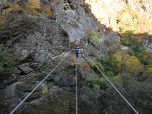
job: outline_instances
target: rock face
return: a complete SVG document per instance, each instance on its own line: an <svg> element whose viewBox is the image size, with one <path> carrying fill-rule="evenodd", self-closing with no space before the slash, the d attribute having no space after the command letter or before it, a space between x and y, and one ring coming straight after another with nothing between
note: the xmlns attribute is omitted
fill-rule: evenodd
<svg viewBox="0 0 152 114"><path fill-rule="evenodd" d="M20 108L19 113L26 111L29 107L32 112L32 105L37 105L39 106L45 102L48 103L49 101L53 103L58 107L62 107L68 110L64 112L59 112L58 109L53 108L51 114L59 113L63 113L75 114L75 92L76 88L75 77L76 70L74 65L75 57L73 53L69 55L70 47L73 42L76 46L84 47L87 50L84 50L87 54L92 56L96 60L100 56L104 56L108 53L110 48L117 49L117 45L120 41L120 38L113 32L106 33L106 27L102 25L102 31L98 31L97 20L93 17L104 17L102 24L104 20L108 20L107 24L104 24L108 27L110 23L116 24L109 16L104 10L105 6L110 7L109 11L115 13L123 8L122 7L125 3L119 0L115 0L109 1L101 0L98 6L93 0L93 12L102 6L103 9L97 12L99 13L91 14L87 4L82 0L40 0L45 4L50 4L52 11L55 20L51 20L43 17L29 16L28 17L35 20L38 26L38 27L28 31L23 35L19 30L13 29L14 30L11 35L7 30L1 35L1 39L6 47L11 47L16 57L16 63L12 70L12 74L2 83L0 88L3 89L3 93L5 97L4 104L9 104L6 112L0 111L0 113L5 114L10 113L34 88L64 57L68 58L55 70L53 72L24 103L22 107ZM91 78L91 76L86 76L87 72L83 69L78 69L78 100L89 106L88 110L90 113L95 110L94 114L98 114L100 108L96 108L98 106L101 95L102 97L100 87L91 85L92 82L88 82L85 80ZM95 44L88 43L88 30L97 32L101 35L99 39L97 37L99 45ZM82 51L80 56L80 64L78 64L78 68L83 66L81 62L89 61L89 59ZM0 0L0 9L3 9L8 1L15 2L19 0ZM130 0L127 0L127 6L134 6ZM146 47L152 50L152 45L146 43ZM67 98L63 95L68 95L69 98ZM86 0L86 2L90 2L90 0ZM100 44L103 46L101 48L99 44ZM55 104L57 102L61 104ZM150 3L148 3L150 7ZM49 105L53 106L53 104Z"/></svg>
<svg viewBox="0 0 152 114"><path fill-rule="evenodd" d="M71 0L73 1L67 1L69 2L64 1L64 3L62 0L60 4L53 8L53 12L57 22L60 23L61 23L61 25L65 31L69 34L70 42L74 42L76 39L80 41L80 39L84 38L87 31L88 30L94 30L98 27L97 26L94 19L89 13L85 11L84 7L85 5L84 1L77 1ZM52 4L53 5L55 5L54 1Z"/></svg>
<svg viewBox="0 0 152 114"><path fill-rule="evenodd" d="M144 46L149 53L150 51L151 56L152 54L152 43L149 43L149 40L146 40L145 38L144 42Z"/></svg>
<svg viewBox="0 0 152 114"><path fill-rule="evenodd" d="M70 64L72 64L74 59L66 53L70 50L69 46L74 41L76 45L80 45L80 41L85 44L89 47L87 39L88 39L87 32L88 30L92 31L93 30L97 32L98 24L97 26L96 21L92 15L91 15L89 10L87 6L84 1L76 0L65 0L63 1L57 1L51 2L52 8L53 13L55 20L50 20L43 17L29 16L29 19L34 19L37 23L38 27L28 31L24 34L17 30L10 34L10 33L3 34L2 38L6 46L12 48L17 59L16 62L18 63L14 66L12 75L6 80L3 83L4 94L6 95L6 100L3 102L9 104L8 108L6 113L9 113L31 92L34 88L49 72L52 69L59 63L59 61L68 56L68 59L63 62L60 67L55 70L41 85L24 103L22 107L24 110L31 105L37 105L41 104L45 101L49 101L53 102L55 100L54 97L61 99L57 96L61 96L65 94L69 95L73 94L72 99L75 98L75 66ZM96 88L90 89L89 91L90 87L82 84L79 91L80 95L77 97L82 101L87 103L91 106L96 100L89 101L90 97L88 94L94 94ZM70 99L66 99L68 104L67 108L70 114L76 113L74 108L73 110L73 105L69 105L75 102ZM97 52L93 45L91 51L94 51L94 54L88 51L87 53L94 56L103 53L101 50ZM83 53L81 58L83 61L90 60L83 55ZM47 5L48 0L40 0ZM85 73L78 71L79 75L85 75ZM65 104L65 101L60 100L62 104ZM101 97L99 93L96 98ZM101 43L104 43L105 40L101 40ZM95 92L100 92L99 87L97 87L99 90ZM102 35L104 33L98 32Z"/></svg>
<svg viewBox="0 0 152 114"><path fill-rule="evenodd" d="M57 23L53 21L46 18L31 17L29 18L36 19L36 20L39 26L39 28L35 30L32 30L19 38L16 42L11 43L9 46L11 46L17 59L17 65L13 69L12 75L7 79L3 81L3 85L9 85L8 87L6 86L4 93L7 94L6 100L5 102L10 104L7 111L10 112L13 108L13 107L17 106L20 101L27 96L32 89L40 82L36 81L38 74L44 66L49 65L52 63L53 59L54 59L60 55L63 56L63 53L68 51L69 45L69 38L64 29ZM39 87L42 88L35 91L38 91L26 101L28 102L31 101L35 104L39 104L41 102L40 101L36 99L42 99L42 92L43 88ZM7 40L9 41L4 42L6 46L8 46L8 42L13 41L13 37L9 39ZM34 81L29 83L29 78L33 80ZM48 87L46 83L44 85ZM53 91L52 94L54 94ZM66 80L68 79L63 79Z"/></svg>

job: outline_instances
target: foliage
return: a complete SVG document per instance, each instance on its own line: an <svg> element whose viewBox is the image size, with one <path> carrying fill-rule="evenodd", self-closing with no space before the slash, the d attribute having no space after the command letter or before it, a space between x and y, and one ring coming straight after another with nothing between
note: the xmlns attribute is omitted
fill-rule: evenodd
<svg viewBox="0 0 152 114"><path fill-rule="evenodd" d="M39 14L41 8L40 4L41 6L41 4L40 0L29 0L29 1L25 3L26 10L25 11L30 14L38 16L40 16L40 12Z"/></svg>
<svg viewBox="0 0 152 114"><path fill-rule="evenodd" d="M92 30L93 31L88 31L90 36L92 37L93 36L97 36L98 38L102 38L101 37L100 33L96 33L96 32Z"/></svg>
<svg viewBox="0 0 152 114"><path fill-rule="evenodd" d="M100 62L96 61L96 65L103 73L104 69L104 68ZM96 67L94 68L99 72L100 72Z"/></svg>
<svg viewBox="0 0 152 114"><path fill-rule="evenodd" d="M49 5L41 5L41 9L43 14L47 17L51 19L53 16L53 14L52 13Z"/></svg>
<svg viewBox="0 0 152 114"><path fill-rule="evenodd" d="M103 80L101 78L97 78L93 80L93 84L96 85L102 85L103 84Z"/></svg>
<svg viewBox="0 0 152 114"><path fill-rule="evenodd" d="M47 89L45 88L42 89L42 94L46 93L47 91Z"/></svg>
<svg viewBox="0 0 152 114"><path fill-rule="evenodd" d="M151 74L152 76L152 65L146 65L146 72Z"/></svg>
<svg viewBox="0 0 152 114"><path fill-rule="evenodd" d="M150 60L151 55L150 52L147 52L145 47L143 45L143 41L137 41L136 45L134 45L135 48L131 51L134 51L130 54L129 52L130 55L134 55L138 58L141 63L142 64L146 65L150 65L151 63L151 58ZM144 48L143 49L143 47L144 47Z"/></svg>
<svg viewBox="0 0 152 114"><path fill-rule="evenodd" d="M131 49L123 49L123 53L131 55L135 55L134 51Z"/></svg>
<svg viewBox="0 0 152 114"><path fill-rule="evenodd" d="M131 49L128 54L132 56L136 55L135 54Z"/></svg>
<svg viewBox="0 0 152 114"><path fill-rule="evenodd" d="M151 56L150 52L146 51L145 53L145 57L142 58L150 58Z"/></svg>
<svg viewBox="0 0 152 114"><path fill-rule="evenodd" d="M22 36L30 30L34 29L38 27L38 25L36 21L36 20L31 18L26 15L16 16L6 15L5 17L6 21L5 23L0 30L1 30L0 32L3 34L5 34L5 31L8 35L9 33L9 36L13 36L15 32L16 33L18 33L14 36L20 37L18 36ZM15 37L12 37L9 39L13 38L17 38ZM8 39L4 39L2 40L6 40Z"/></svg>
<svg viewBox="0 0 152 114"><path fill-rule="evenodd" d="M75 47L75 43L74 42L70 42L70 45L73 49Z"/></svg>
<svg viewBox="0 0 152 114"><path fill-rule="evenodd" d="M7 14L11 13L22 14L23 13L23 9L16 3L14 3L10 4L12 3L8 3L9 7L7 11Z"/></svg>
<svg viewBox="0 0 152 114"><path fill-rule="evenodd" d="M137 56L141 63L145 65L150 65L151 63L151 59L145 58L141 56Z"/></svg>
<svg viewBox="0 0 152 114"><path fill-rule="evenodd" d="M122 79L120 74L115 77L114 78L115 80L122 84Z"/></svg>
<svg viewBox="0 0 152 114"><path fill-rule="evenodd" d="M43 102L39 105L40 104L36 105L27 105L27 108L20 108L16 114L64 114L71 113L71 110L75 108L75 94L71 92L65 92L61 94L58 92L57 91L56 95L52 95L52 97L51 99L49 98L45 100L48 102ZM50 94L46 93L44 93L48 95ZM53 100L51 100L52 98Z"/></svg>
<svg viewBox="0 0 152 114"><path fill-rule="evenodd" d="M109 58L108 62L111 66L112 67L108 70L115 72L115 73L119 73L121 70L121 65L122 61L121 63L122 56L120 52L118 50L113 56Z"/></svg>
<svg viewBox="0 0 152 114"><path fill-rule="evenodd" d="M112 57L113 56L115 52L113 48L110 48L110 56Z"/></svg>
<svg viewBox="0 0 152 114"><path fill-rule="evenodd" d="M129 39L123 38L122 37L121 42L122 44L126 46L130 46L130 42Z"/></svg>
<svg viewBox="0 0 152 114"><path fill-rule="evenodd" d="M46 74L46 71L43 70L37 77L41 80L43 79Z"/></svg>
<svg viewBox="0 0 152 114"><path fill-rule="evenodd" d="M79 99L78 106L79 108L78 113L81 114L88 114L92 113L92 110L89 110L93 107L91 106L86 102L83 100L80 101Z"/></svg>
<svg viewBox="0 0 152 114"><path fill-rule="evenodd" d="M121 62L122 57L121 52L118 51L112 56L116 58L116 61Z"/></svg>
<svg viewBox="0 0 152 114"><path fill-rule="evenodd" d="M116 75L117 75L124 71L131 73L135 73L140 74L138 73L142 72L144 73L145 71L144 66L145 65L149 63L151 63L150 59L145 58L147 59L145 59L141 57L141 59L137 59L140 57L136 57L133 55L135 55L133 51L134 50L129 49L131 50L128 50L124 53L129 53L130 55L122 53L124 54L121 54L121 52L117 51L114 55L107 58L108 59L101 58L101 63L102 63L105 70L104 69L105 73L112 71L110 72L112 72ZM144 65L143 64L140 63L144 63ZM142 61L144 62L141 62Z"/></svg>
<svg viewBox="0 0 152 114"><path fill-rule="evenodd" d="M0 81L1 81L6 78L7 75L11 73L12 69L11 69L13 66L13 62L15 58L13 52L12 54L12 50L9 48L5 49L1 49L0 47L0 72L1 76L0 77Z"/></svg>
<svg viewBox="0 0 152 114"><path fill-rule="evenodd" d="M113 64L114 63L116 58L115 57L111 57L103 58L104 57L100 58L100 62L102 63L104 70L105 74L109 71L113 71L111 72L116 73L117 72L117 68L114 67Z"/></svg>
<svg viewBox="0 0 152 114"><path fill-rule="evenodd" d="M43 4L40 0L29 0L26 2L25 3L24 8L23 5L20 3L12 3L12 4L8 2L8 6L10 7L6 10L6 15L12 15L10 14L16 15L21 14L22 16L23 12L25 12L32 15L39 16L42 14L48 18L50 18L50 20L53 16L52 12L50 8L51 7L48 3L47 5Z"/></svg>
<svg viewBox="0 0 152 114"><path fill-rule="evenodd" d="M5 20L0 16L0 25L3 25L5 23ZM1 15L1 14L0 14Z"/></svg>
<svg viewBox="0 0 152 114"><path fill-rule="evenodd" d="M133 11L131 8L128 8L124 9L119 12L118 19L118 23L120 31L119 31L122 38L121 41L123 45L131 45L136 44L137 41L142 39L147 38L148 34L150 36L152 31L151 27L152 23L150 20L145 17L141 15L137 12Z"/></svg>
<svg viewBox="0 0 152 114"><path fill-rule="evenodd" d="M86 63L83 63L81 67L81 68L85 73L86 74L90 72L91 70L90 66Z"/></svg>
<svg viewBox="0 0 152 114"><path fill-rule="evenodd" d="M115 80L114 80L111 78L109 78L109 79L126 99L130 102L139 113L143 113L148 114L151 110L151 108L152 104L149 102L152 102L152 98L150 97L151 95L151 91L152 87L148 85L150 84L146 82L138 82L135 76L128 73L126 74L121 74L115 77ZM126 105L126 104L122 98L113 88L108 82L109 81L105 80L103 82L106 87L102 91L102 96L105 96L101 99L104 100L100 103L105 104L105 110L109 112L106 113L123 113L127 111L127 113L133 113L132 110L129 110ZM111 110L107 110L109 107L110 106L112 107ZM122 106L123 108L123 110L121 110L121 108ZM124 107L125 107L127 108L124 109ZM118 83L119 82L121 83Z"/></svg>
<svg viewBox="0 0 152 114"><path fill-rule="evenodd" d="M106 76L110 77L114 77L114 73L112 71L108 71L106 74Z"/></svg>
<svg viewBox="0 0 152 114"><path fill-rule="evenodd" d="M143 112L148 114L151 110L151 108L150 108L152 105L150 102L152 102L151 94L152 84L148 82L144 81L144 82L137 81L137 79L135 75L132 75L128 73L124 74L120 74L113 79L114 78L109 77L108 78L119 91L134 107L138 112L143 113ZM128 107L129 106L126 106L126 103L122 98L109 83L107 80L104 80L97 78L94 80L94 84L96 85L100 85L101 93L103 97L100 97L101 100L99 104L97 105L101 105L104 104L104 110L109 113L122 113L126 112L129 113L133 113L133 110L129 110ZM111 110L108 110L109 106L111 106ZM123 110L120 110L121 107L123 107ZM127 107L125 109L125 111L124 112L124 107Z"/></svg>
<svg viewBox="0 0 152 114"><path fill-rule="evenodd" d="M46 5L42 4L40 0L29 0L29 1L25 3L25 11L30 14L33 15L40 16L41 14L41 13L45 15L47 17L51 19L53 16L52 12L50 8L50 5Z"/></svg>
<svg viewBox="0 0 152 114"><path fill-rule="evenodd" d="M90 60L91 61L87 61L87 62L92 69L94 67L94 63Z"/></svg>
<svg viewBox="0 0 152 114"><path fill-rule="evenodd" d="M49 72L46 70L42 70L40 74L37 75L37 78L40 80L44 79L45 75L46 77ZM52 75L50 74L47 79L48 83L49 82L53 81Z"/></svg>
<svg viewBox="0 0 152 114"><path fill-rule="evenodd" d="M124 53L123 58L123 59L122 63L127 72L133 73L137 73L137 74L142 71L143 67L139 60L134 56L126 55Z"/></svg>
<svg viewBox="0 0 152 114"><path fill-rule="evenodd" d="M123 80L123 87L125 87L125 90L129 93L130 97L131 98L135 99L132 101L132 104L136 106L137 109L141 111L142 109L142 112L148 113L151 109L151 108L147 106L152 104L148 104L152 101L152 98L149 96L151 96L151 92L150 92L152 88L151 86L147 86L150 84L146 82L138 82L135 77L129 74L124 74L121 76Z"/></svg>
<svg viewBox="0 0 152 114"><path fill-rule="evenodd" d="M51 73L48 77L51 82L53 79Z"/></svg>
<svg viewBox="0 0 152 114"><path fill-rule="evenodd" d="M95 31L91 30L93 31L88 31L90 38L89 36L88 41L97 46L99 46L100 43L99 42L98 38L101 38L101 36L98 32L98 35Z"/></svg>

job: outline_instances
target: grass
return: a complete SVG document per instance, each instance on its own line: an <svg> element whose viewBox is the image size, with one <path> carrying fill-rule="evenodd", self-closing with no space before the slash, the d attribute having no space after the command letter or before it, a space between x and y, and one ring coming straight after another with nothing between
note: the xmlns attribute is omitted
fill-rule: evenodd
<svg viewBox="0 0 152 114"><path fill-rule="evenodd" d="M123 51L125 54L129 54L130 51L132 51L132 49L123 49Z"/></svg>

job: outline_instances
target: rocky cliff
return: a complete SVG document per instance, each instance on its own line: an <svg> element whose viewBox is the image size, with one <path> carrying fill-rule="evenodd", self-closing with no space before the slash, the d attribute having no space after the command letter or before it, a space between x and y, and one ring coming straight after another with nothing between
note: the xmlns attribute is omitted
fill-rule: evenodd
<svg viewBox="0 0 152 114"><path fill-rule="evenodd" d="M99 114L102 113L124 113L124 111L119 109L125 107L125 112L129 114L133 112L117 94L100 73L89 59L88 54L93 59L100 69L107 74L116 86L131 100L135 97L133 92L128 89L129 81L122 83L123 80L127 80L129 78L133 80L137 74L140 78L140 73L132 72L125 68L125 73L127 72L131 73L126 79L126 75L121 76L122 80L118 77L122 72L119 66L119 54L114 58L111 57L118 51L122 51L121 44L121 35L117 26L117 12L122 10L125 7L132 7L133 9L142 8L141 13L145 13L147 17L151 20L151 15L147 14L151 12L150 5L150 1L143 1L147 3L140 7L135 1L124 1L116 0L110 1L98 0L94 1L90 0L37 0L5 0L0 2L1 15L0 22L1 26L0 30L1 36L0 43L1 61L0 73L1 77L0 90L1 88L0 103L0 113L5 114L10 113L40 82L63 58L66 58L62 64L56 69L53 72L18 109L14 114L25 114L29 113L34 114L42 114L46 113L59 114L59 113L66 114L75 114L75 89L75 75L76 71L75 66L75 56L74 52L68 53L78 46L84 49L80 54L78 68L78 107L79 113ZM132 102L141 113L149 113L151 110L151 104L145 105L144 109L140 111L140 106L138 107L135 102ZM148 81L146 75L144 80L150 85L152 81ZM137 89L139 92L143 93L152 89L150 88L144 90L146 91L141 91ZM151 45L148 38L146 44L147 45ZM143 97L152 100L148 97L149 93ZM131 83L136 84L138 80L136 80ZM123 88L122 84L126 84L124 88ZM114 28L109 29L110 25ZM136 48L134 46L128 49ZM137 101L137 105L139 103L142 101ZM107 102L106 102L108 98L109 105ZM136 75L133 79L132 76ZM9 63L5 61L11 61ZM125 94L129 91L129 94ZM118 86L116 83L118 81Z"/></svg>

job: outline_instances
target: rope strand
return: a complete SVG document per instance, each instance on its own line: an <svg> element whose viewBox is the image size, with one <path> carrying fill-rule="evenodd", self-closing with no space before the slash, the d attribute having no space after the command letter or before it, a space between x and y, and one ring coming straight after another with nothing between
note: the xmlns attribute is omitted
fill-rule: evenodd
<svg viewBox="0 0 152 114"><path fill-rule="evenodd" d="M77 63L76 66L76 114L78 113L77 109L78 111L77 106L78 108L77 99Z"/></svg>

